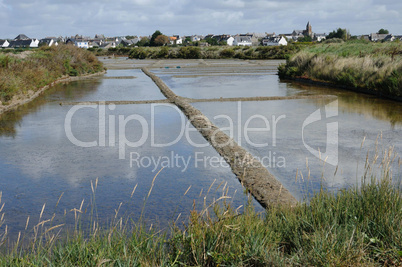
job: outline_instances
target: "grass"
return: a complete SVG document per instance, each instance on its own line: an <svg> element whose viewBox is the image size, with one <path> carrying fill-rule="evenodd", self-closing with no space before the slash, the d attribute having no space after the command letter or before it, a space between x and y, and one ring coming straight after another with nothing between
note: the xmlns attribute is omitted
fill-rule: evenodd
<svg viewBox="0 0 402 267"><path fill-rule="evenodd" d="M40 221L34 228L32 237L19 236L12 246L3 249L0 259L0 265L5 266L175 266L264 266L268 265L283 266L329 265L334 266L374 266L379 265L398 266L402 265L402 192L400 186L393 180L391 167L396 157L391 148L383 154L375 157L370 164L367 157L365 174L361 186L342 190L335 194L322 189L313 196L308 203L301 203L295 207L279 206L269 208L264 214L256 213L250 201L241 213L225 201L230 197L224 195L199 211L191 211L188 221L184 226L177 226L173 221L169 232L146 227L141 219L137 222L118 216L118 208L108 227L102 229L94 219L88 231L83 231L79 224L85 214L82 205L72 211L76 214L76 226L65 235L60 232L64 225L52 225L50 221L42 219L43 207L40 217ZM91 183L94 201L98 181ZM0 238L4 242L7 238L7 233L3 233ZM374 173L380 174L379 179L375 178ZM94 214L93 208L88 215ZM151 187L148 196L153 192ZM3 215L0 223L4 223ZM24 237L26 242L22 246Z"/></svg>
<svg viewBox="0 0 402 267"><path fill-rule="evenodd" d="M77 76L87 74L95 73L103 70L103 65L93 54L88 51L71 46L65 45L61 45L56 47L44 47L30 52L24 57L20 57L7 53L0 53L0 100L3 104L7 104L15 96L24 96L30 92L34 92L46 85L50 84L62 76Z"/></svg>
<svg viewBox="0 0 402 267"><path fill-rule="evenodd" d="M303 78L335 84L357 89L363 89L373 94L391 97L402 97L402 47L398 42L388 43L376 43L361 41L354 41L343 43L326 43L307 47L290 58L287 63L279 67L279 75L283 78Z"/></svg>
<svg viewBox="0 0 402 267"><path fill-rule="evenodd" d="M117 48L109 48L107 51L101 50L94 51L98 55L110 55L127 56L134 59L218 59L225 58L248 59L284 59L300 50L302 46L298 45L288 45L290 46L261 47L263 46L255 47L237 47L223 46L201 47L194 46L180 47L143 47L129 48L125 47Z"/></svg>

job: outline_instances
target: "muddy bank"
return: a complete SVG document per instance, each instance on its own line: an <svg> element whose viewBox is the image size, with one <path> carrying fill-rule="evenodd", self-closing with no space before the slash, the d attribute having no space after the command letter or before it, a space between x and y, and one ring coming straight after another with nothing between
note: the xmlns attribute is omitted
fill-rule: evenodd
<svg viewBox="0 0 402 267"><path fill-rule="evenodd" d="M0 115L5 112L18 108L18 107L27 103L33 100L43 93L48 89L56 84L69 82L92 77L102 75L106 73L106 71L103 71L98 73L73 77L69 76L64 76L48 85L45 86L39 89L39 90L35 92L31 91L27 93L29 94L24 95L20 95L14 96L12 100L6 105L2 105L0 101Z"/></svg>
<svg viewBox="0 0 402 267"><path fill-rule="evenodd" d="M179 108L183 111L192 124L216 150L226 161L230 165L233 172L241 182L262 206L266 208L270 206L279 204L286 205L294 205L298 202L290 193L259 161L211 122L208 118L195 108L185 99L177 95L158 77L151 72L146 68L142 68L143 72L153 80L167 98Z"/></svg>
<svg viewBox="0 0 402 267"><path fill-rule="evenodd" d="M301 95L303 96L290 96L280 97L274 96L276 97L249 97L227 98L223 98L201 99L187 98L181 97L181 99L186 101L190 103L207 102L225 102L248 101L267 101L284 100L307 99L321 99L336 98L336 96L326 95L305 95L307 96ZM118 105L145 104L168 103L172 103L172 101L168 99L162 100L150 100L128 101L91 101L69 102L60 102L60 105L97 105L101 104L108 105L113 104Z"/></svg>
<svg viewBox="0 0 402 267"><path fill-rule="evenodd" d="M296 81L298 82L315 85L317 86L328 87L346 90L354 92L359 93L375 96L380 98L392 100L402 102L402 97L385 94L380 91L375 91L360 87L354 87L343 85L333 83L329 82L315 80L307 78L285 76L280 79L283 80Z"/></svg>

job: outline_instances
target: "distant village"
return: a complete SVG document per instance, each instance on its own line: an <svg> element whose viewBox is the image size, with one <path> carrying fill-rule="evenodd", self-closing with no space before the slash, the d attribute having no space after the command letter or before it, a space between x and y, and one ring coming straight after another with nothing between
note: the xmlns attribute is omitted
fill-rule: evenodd
<svg viewBox="0 0 402 267"><path fill-rule="evenodd" d="M293 32L288 34L263 33L250 33L233 35L223 34L219 35L211 34L204 36L200 35L182 36L177 35L167 36L167 45L186 45L196 43L201 46L219 45L236 46L285 46L292 42L309 41L321 42L329 36L324 33L314 33L312 29L312 25L308 22L305 29L301 30L293 30ZM69 44L82 48L102 48L106 49L120 47L134 47L139 45L141 41L145 38L149 40L152 36L144 36L140 37L136 36L105 37L104 35L95 35L94 38L77 35L69 37L48 37L41 39L31 38L23 34L20 34L12 40L0 39L0 47L6 49L37 48L43 46L56 46L62 43ZM356 39L362 39L374 42L402 40L402 36L395 35L387 33L372 33L365 35L355 36Z"/></svg>

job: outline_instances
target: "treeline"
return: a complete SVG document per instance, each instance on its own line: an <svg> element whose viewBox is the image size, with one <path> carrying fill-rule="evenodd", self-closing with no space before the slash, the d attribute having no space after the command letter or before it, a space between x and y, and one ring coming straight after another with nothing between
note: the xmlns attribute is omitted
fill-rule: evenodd
<svg viewBox="0 0 402 267"><path fill-rule="evenodd" d="M342 86L359 91L363 91L380 96L384 96L396 99L401 99L402 95L402 47L397 43L373 43L360 40L336 43L325 43L306 48L289 58L286 64L279 66L279 76L282 78L300 78Z"/></svg>
<svg viewBox="0 0 402 267"><path fill-rule="evenodd" d="M42 87L51 83L61 77L66 75L71 76L76 76L94 73L104 70L103 65L96 57L93 53L70 45L60 45L56 47L43 47L17 56L7 53L0 53L0 101L5 104L12 99L14 95L23 95L31 91L35 92Z"/></svg>
<svg viewBox="0 0 402 267"><path fill-rule="evenodd" d="M166 46L160 47L142 47L128 48L124 47L118 48L110 48L106 51L102 50L95 50L96 55L101 56L115 55L116 56L127 56L132 59L213 59L226 59L230 58L245 59L285 59L299 51L302 46L300 45L293 45L289 46L279 46L265 47L261 46L255 47L242 47L238 46L234 47L217 47L219 46L207 47L188 46L180 47L170 47Z"/></svg>

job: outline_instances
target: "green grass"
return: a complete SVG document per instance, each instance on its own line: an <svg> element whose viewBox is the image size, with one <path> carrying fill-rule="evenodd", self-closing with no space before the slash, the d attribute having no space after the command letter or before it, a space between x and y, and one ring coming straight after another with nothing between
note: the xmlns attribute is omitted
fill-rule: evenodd
<svg viewBox="0 0 402 267"><path fill-rule="evenodd" d="M374 56L380 56L382 55L389 56L393 54L398 55L402 55L402 45L398 42L391 42L379 43L360 40L355 40L346 42L338 43L325 43L307 47L303 50L306 52L318 54L329 54L338 56L349 57L353 56L357 57Z"/></svg>
<svg viewBox="0 0 402 267"><path fill-rule="evenodd" d="M95 73L103 70L103 65L93 54L88 51L71 46L65 45L61 45L57 47L45 47L35 50L31 50L30 54L24 58L20 58L8 53L0 53L0 100L3 104L7 104L14 96L23 96L30 92L34 92L40 89L40 88L53 82L64 75L75 76L86 74Z"/></svg>
<svg viewBox="0 0 402 267"><path fill-rule="evenodd" d="M242 213L226 202L228 196L224 195L200 211L192 210L187 224L179 228L173 221L169 232L145 227L141 220L136 222L132 220L114 215L109 227L101 228L95 220L87 233L83 232L79 226L79 222L85 214L82 207L75 209L77 226L64 236L59 232L63 225L45 226L48 222L41 222L33 228L34 237L28 238L29 242L23 246L20 238L13 245L3 249L0 259L0 265L5 266L196 266L328 266L369 266L388 265L400 266L402 262L402 192L400 186L392 178L391 166L395 156L391 149L378 158L374 156L374 161L380 159L379 167L375 167L374 162L366 165L367 171L360 186L342 190L335 194L322 189L313 196L308 203L301 203L295 207L279 206L271 207L262 214L256 213L250 200ZM95 200L97 182L91 185ZM378 180L373 175L374 171L380 175ZM4 240L8 237L3 233L0 237Z"/></svg>
<svg viewBox="0 0 402 267"><path fill-rule="evenodd" d="M402 47L399 42L387 43L376 43L360 41L343 43L331 43L323 44L307 47L290 58L287 63L279 67L279 76L282 78L304 78L345 86L350 88L363 89L374 94L389 97L402 97Z"/></svg>

